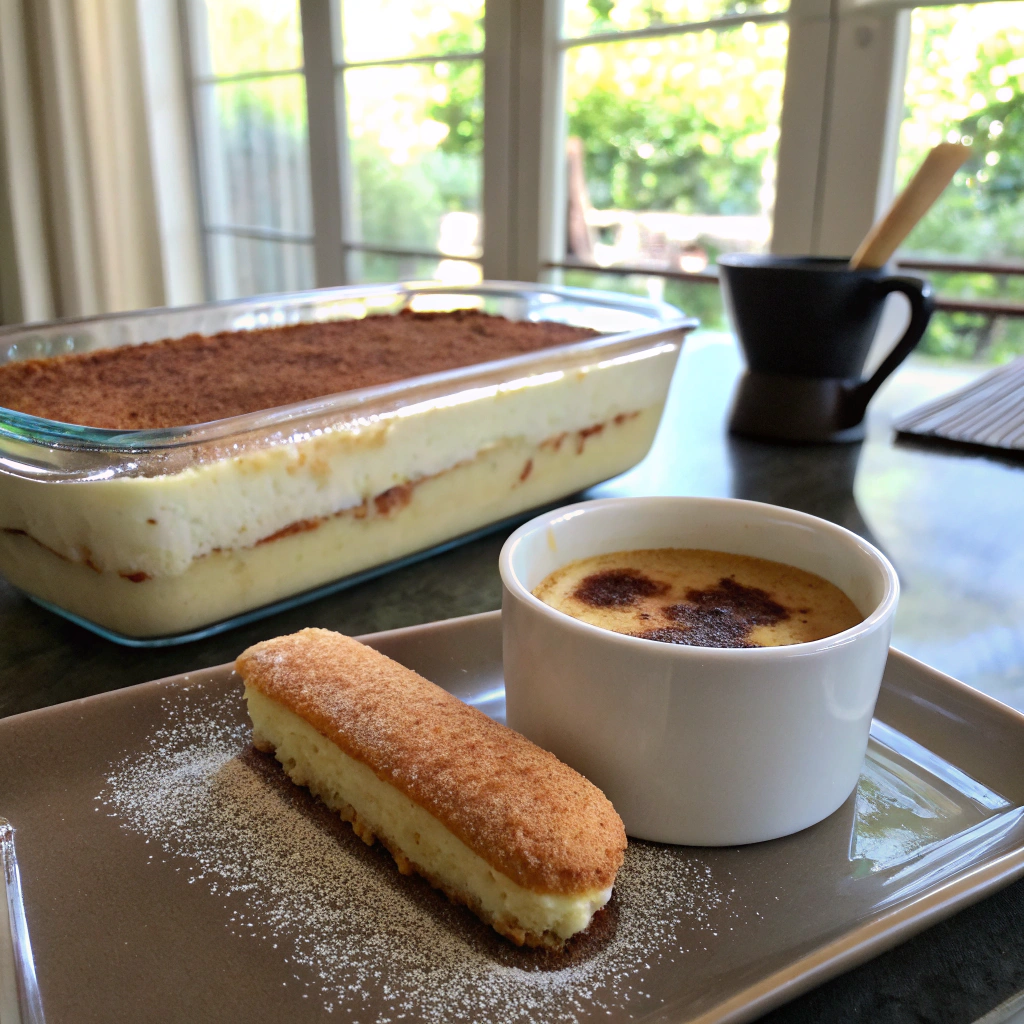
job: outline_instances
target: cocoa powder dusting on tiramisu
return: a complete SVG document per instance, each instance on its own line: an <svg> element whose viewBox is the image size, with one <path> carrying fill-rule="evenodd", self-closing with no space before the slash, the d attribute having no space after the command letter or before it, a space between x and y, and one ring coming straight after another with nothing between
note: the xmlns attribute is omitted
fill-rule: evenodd
<svg viewBox="0 0 1024 1024"><path fill-rule="evenodd" d="M357 320L312 323L249 331L230 331L212 336L200 335L44 359L20 361L0 366L0 406L62 422L111 429L148 429L195 424L532 352L597 336L595 331L557 323L518 322L472 310L418 314L407 310L397 315L376 315Z"/></svg>

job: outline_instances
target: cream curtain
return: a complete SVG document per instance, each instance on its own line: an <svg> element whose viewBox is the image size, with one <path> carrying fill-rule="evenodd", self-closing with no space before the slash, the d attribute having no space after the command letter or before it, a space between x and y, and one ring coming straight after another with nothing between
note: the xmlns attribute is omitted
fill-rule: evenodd
<svg viewBox="0 0 1024 1024"><path fill-rule="evenodd" d="M187 100L174 0L0 0L0 308L4 322L47 319L202 300L199 236L188 134Z"/></svg>

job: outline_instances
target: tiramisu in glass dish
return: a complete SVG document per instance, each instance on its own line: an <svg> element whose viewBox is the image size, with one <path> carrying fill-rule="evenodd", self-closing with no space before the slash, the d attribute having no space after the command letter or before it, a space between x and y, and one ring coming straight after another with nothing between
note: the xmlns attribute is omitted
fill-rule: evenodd
<svg viewBox="0 0 1024 1024"><path fill-rule="evenodd" d="M467 289L395 285L331 289L285 296L0 330L0 572L34 598L117 639L181 638L413 555L552 501L626 470L642 458L653 440L682 338L695 324L664 303L564 288L496 283Z"/></svg>

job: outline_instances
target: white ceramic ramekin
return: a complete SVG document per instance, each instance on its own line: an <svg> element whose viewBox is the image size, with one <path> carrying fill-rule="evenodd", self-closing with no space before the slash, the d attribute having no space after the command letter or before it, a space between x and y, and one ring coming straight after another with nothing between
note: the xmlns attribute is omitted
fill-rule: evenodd
<svg viewBox="0 0 1024 1024"><path fill-rule="evenodd" d="M892 565L877 549L849 531L809 515L765 504L731 499L666 497L599 500L562 508L537 517L513 533L502 549L504 661L508 724L580 771L607 793L632 837L687 845L733 845L767 840L796 832L826 818L844 802L857 784L888 649L900 585ZM718 649L673 645L622 635L579 621L544 604L530 593L551 571L576 559L612 551L663 547L721 550L783 562L820 575L842 589L866 617L858 626L818 641L774 648Z"/></svg>

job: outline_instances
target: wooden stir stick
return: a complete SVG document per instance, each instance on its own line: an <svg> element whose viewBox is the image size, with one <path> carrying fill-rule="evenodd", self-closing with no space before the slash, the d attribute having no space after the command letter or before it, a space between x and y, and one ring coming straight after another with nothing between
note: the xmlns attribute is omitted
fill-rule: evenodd
<svg viewBox="0 0 1024 1024"><path fill-rule="evenodd" d="M932 149L902 193L895 199L883 217L874 224L849 262L850 269L869 269L883 266L948 185L954 175L971 153L970 147L959 143L941 143Z"/></svg>

